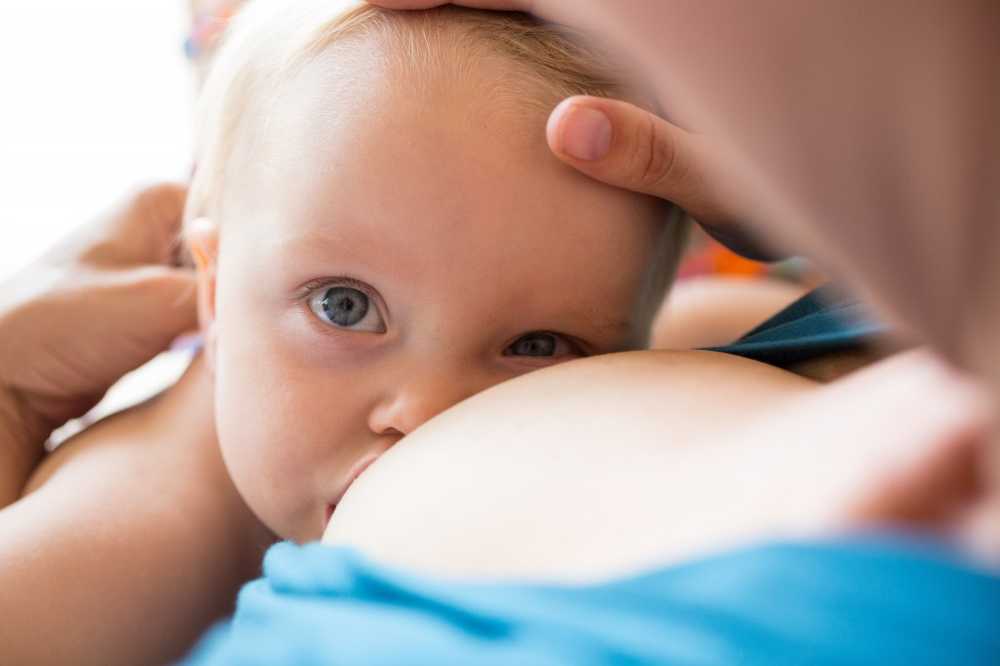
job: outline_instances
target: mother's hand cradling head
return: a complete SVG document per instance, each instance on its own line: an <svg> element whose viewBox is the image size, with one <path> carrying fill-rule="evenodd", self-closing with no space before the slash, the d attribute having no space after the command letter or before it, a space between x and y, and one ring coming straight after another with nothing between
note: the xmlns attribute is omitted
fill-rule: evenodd
<svg viewBox="0 0 1000 666"><path fill-rule="evenodd" d="M681 207L715 236L737 251L755 258L764 259L768 256L756 248L739 223L745 206L739 205L736 191L724 191L725 180L718 170L722 165L708 140L674 125L650 112L625 102L598 97L576 96L565 100L556 107L550 116L547 129L548 144L555 155L564 162L591 177L614 186L669 200Z"/></svg>
<svg viewBox="0 0 1000 666"><path fill-rule="evenodd" d="M576 96L565 100L555 108L550 117L547 130L548 143L554 154L567 164L596 179L615 186L670 200L683 208L702 224L732 228L736 214L732 206L726 206L713 180L706 176L711 160L711 149L705 140L682 129L653 114L628 103L596 97ZM577 12L557 12L559 3L534 0L463 0L452 4L473 8L529 12L578 27L572 20ZM393 9L426 9L450 3L437 0L372 0L372 4Z"/></svg>
<svg viewBox="0 0 1000 666"><path fill-rule="evenodd" d="M52 429L90 409L113 383L166 348L176 336L196 327L194 273L172 265L187 191L179 185L164 184L141 189L117 207L83 228L0 287L0 397L11 399L20 423L14 428L29 446L39 447Z"/></svg>

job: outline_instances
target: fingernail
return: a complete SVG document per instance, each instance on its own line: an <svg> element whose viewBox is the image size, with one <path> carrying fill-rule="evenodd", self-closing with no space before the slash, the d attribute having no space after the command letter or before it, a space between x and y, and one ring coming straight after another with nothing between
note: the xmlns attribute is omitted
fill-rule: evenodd
<svg viewBox="0 0 1000 666"><path fill-rule="evenodd" d="M609 119L603 112L587 106L579 105L574 105L564 112L562 118L561 147L563 152L576 159L587 161L594 161L605 157L610 150L612 135L612 127Z"/></svg>

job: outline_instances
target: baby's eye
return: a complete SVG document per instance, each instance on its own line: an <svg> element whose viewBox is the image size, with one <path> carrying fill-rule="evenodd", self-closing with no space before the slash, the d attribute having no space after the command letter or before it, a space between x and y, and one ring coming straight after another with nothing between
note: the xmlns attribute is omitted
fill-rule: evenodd
<svg viewBox="0 0 1000 666"><path fill-rule="evenodd" d="M355 288L341 285L323 287L309 296L309 304L311 309L323 322L339 328L369 332L386 332L385 324L377 308L366 293Z"/></svg>
<svg viewBox="0 0 1000 666"><path fill-rule="evenodd" d="M550 357L581 356L580 351L571 343L562 336L553 333L541 332L534 332L522 336L509 345L504 352L504 356L539 357Z"/></svg>

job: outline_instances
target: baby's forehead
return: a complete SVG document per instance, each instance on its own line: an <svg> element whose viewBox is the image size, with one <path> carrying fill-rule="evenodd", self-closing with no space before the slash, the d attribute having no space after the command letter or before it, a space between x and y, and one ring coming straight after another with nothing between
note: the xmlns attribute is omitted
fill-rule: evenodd
<svg viewBox="0 0 1000 666"><path fill-rule="evenodd" d="M433 32L424 35L415 27L377 30L347 35L291 69L271 88L262 88L253 92L260 98L246 105L248 109L258 109L254 131L284 131L285 127L273 120L306 105L314 116L369 117L402 100L419 100L428 116L460 109L469 121L500 115L509 125L543 130L548 113L561 98L558 88L525 64L500 52L482 39L471 38L459 27L445 23Z"/></svg>
<svg viewBox="0 0 1000 666"><path fill-rule="evenodd" d="M425 98L428 114L447 104L479 106L467 112L470 122L496 111L511 111L531 116L531 122L508 127L507 134L544 131L544 119L560 98L575 94L607 94L631 100L631 93L615 82L623 70L613 67L594 50L548 26L522 15L447 7L425 12L392 12L357 3L351 11L344 12L345 3L332 0L256 0L239 16L213 69L202 98L198 157L199 169L189 197L189 215L218 215L224 200L239 192L233 172L262 164L266 147L289 142L288 125L281 116L289 107L314 101L313 113L346 117L368 113L378 92L385 98L384 80L392 81L391 93Z"/></svg>
<svg viewBox="0 0 1000 666"><path fill-rule="evenodd" d="M419 85L399 81L400 72L388 71L376 57L348 68L333 53L328 61L318 60L303 68L260 120L260 128L252 137L253 152L241 163L253 176L238 189L249 196L264 196L272 206L280 204L287 213L288 224L347 225L380 220L395 227L397 235L413 234L415 239L437 237L459 223L489 239L526 233L538 238L567 233L628 236L649 220L649 200L596 183L561 164L550 152L545 141L545 111L497 102L480 91L481 81L456 83L447 76L426 76ZM611 220L631 216L633 225L616 228Z"/></svg>
<svg viewBox="0 0 1000 666"><path fill-rule="evenodd" d="M524 100L538 98L541 93L514 92L512 87L534 85L518 83L516 68L501 57L470 64L438 58L426 66L417 66L405 59L385 57L384 36L366 34L340 42L295 70L259 104L249 104L230 163L226 194L243 199L284 194L290 188L300 197L318 173L339 174L337 181L364 184L374 179L387 191L431 190L434 182L445 186L440 192L424 192L443 206L457 198L475 196L477 183L485 182L491 191L506 190L515 198L517 189L565 174L567 169L552 169L557 164L545 145L547 107Z"/></svg>
<svg viewBox="0 0 1000 666"><path fill-rule="evenodd" d="M607 94L626 99L634 99L632 88L616 82L602 59L556 29L524 18L514 19L503 13L470 11L452 6L428 12L388 12L372 8L356 14L362 18L342 22L296 47L261 49L262 70L272 69L269 79L246 86L245 115L250 134L274 128L275 107L322 101L328 113L355 115L369 112L374 103L401 96L424 98L428 113L449 104L464 106L470 114L486 115L495 111L507 112L508 121L527 117L537 131L559 100L574 94Z"/></svg>

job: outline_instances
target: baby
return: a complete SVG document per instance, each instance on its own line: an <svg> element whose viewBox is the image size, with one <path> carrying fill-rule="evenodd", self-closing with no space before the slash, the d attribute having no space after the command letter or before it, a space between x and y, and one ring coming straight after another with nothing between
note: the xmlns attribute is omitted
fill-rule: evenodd
<svg viewBox="0 0 1000 666"><path fill-rule="evenodd" d="M197 166L188 206L187 240L198 270L205 352L176 386L154 401L97 425L51 455L33 477L19 508L31 542L57 564L19 563L26 621L5 653L16 663L152 663L179 657L212 620L230 608L238 586L259 572L261 550L276 537L301 542L319 539L344 492L372 461L431 418L473 394L520 375L580 357L645 347L652 320L673 276L686 232L681 213L663 202L602 185L561 164L545 146L547 112L566 95L595 94L644 103L601 54L530 18L450 8L402 14L326 0L256 0L235 20L204 89ZM43 611L48 622L29 621Z"/></svg>
<svg viewBox="0 0 1000 666"><path fill-rule="evenodd" d="M190 247L199 267L201 315L215 387L217 431L227 469L246 504L277 536L298 541L318 539L346 488L372 461L431 417L478 391L527 372L583 356L642 348L681 251L684 228L677 213L659 202L592 182L559 163L544 145L545 117L558 100L573 94L607 94L638 101L592 51L529 18L448 8L417 14L395 14L363 5L345 11L329 0L254 2L236 21L206 86L201 145L188 213Z"/></svg>

